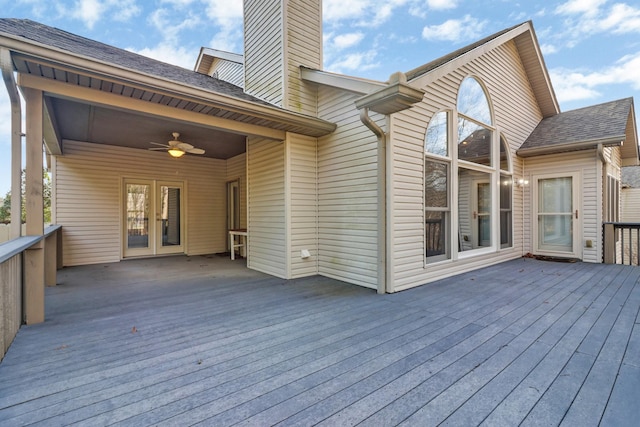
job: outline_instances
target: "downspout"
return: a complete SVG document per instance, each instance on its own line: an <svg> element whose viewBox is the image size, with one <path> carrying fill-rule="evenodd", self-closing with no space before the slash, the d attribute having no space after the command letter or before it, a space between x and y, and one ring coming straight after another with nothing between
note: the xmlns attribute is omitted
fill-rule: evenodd
<svg viewBox="0 0 640 427"><path fill-rule="evenodd" d="M369 108L365 107L360 110L360 119L364 125L368 127L376 136L378 141L377 146L377 163L378 161L377 176L378 212L377 219L378 246L377 255L377 294L383 294L387 292L387 282L386 277L387 265L386 254L387 238L386 209L387 211L386 192L386 148L387 134L369 117Z"/></svg>
<svg viewBox="0 0 640 427"><path fill-rule="evenodd" d="M21 133L21 103L15 79L10 50L4 48L0 48L0 69L6 86L10 101L11 107L11 211L11 221L10 236L12 240L21 236L21 170L22 166Z"/></svg>
<svg viewBox="0 0 640 427"><path fill-rule="evenodd" d="M378 212L377 219L378 246L377 251L377 290L379 294L393 292L390 263L387 255L392 249L386 247L392 242L388 235L387 219L391 217L391 212L388 212L387 189L387 148L388 134L370 118L369 111L373 111L388 118L393 114L409 108L423 99L425 91L413 87L407 84L407 79L405 74L398 72L391 75L388 84L380 89L364 96L355 102L356 106L360 111L360 118L362 123L375 134L378 140L377 149L377 189L378 199L377 208Z"/></svg>

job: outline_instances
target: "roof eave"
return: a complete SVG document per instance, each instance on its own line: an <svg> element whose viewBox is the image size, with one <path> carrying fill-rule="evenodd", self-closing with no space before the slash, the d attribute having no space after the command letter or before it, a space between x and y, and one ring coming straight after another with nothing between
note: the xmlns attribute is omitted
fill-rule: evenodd
<svg viewBox="0 0 640 427"><path fill-rule="evenodd" d="M0 33L0 45L5 47L16 53L36 57L54 64L62 64L74 68L154 89L158 89L188 96L193 99L197 99L218 105L218 107L268 120L287 123L304 128L308 128L308 135L322 136L333 132L336 128L335 124L321 119L246 100L240 99L201 88L178 82L135 70L35 42L26 42L8 33Z"/></svg>
<svg viewBox="0 0 640 427"><path fill-rule="evenodd" d="M436 80L449 72L451 68L458 68L474 59L511 40L520 48L523 42L522 37L528 33L536 57L529 59L521 57L528 79L532 80L533 73L537 73L542 85L538 86L538 91L533 87L535 95L539 102L543 117L552 116L560 112L560 107L553 89L547 68L540 50L536 35L531 21L527 21L490 39L483 43L454 56L447 60L434 66L430 65L439 60L432 61L406 73L410 82L429 75L429 79ZM536 63L541 67L537 70L526 69L527 65L531 66Z"/></svg>

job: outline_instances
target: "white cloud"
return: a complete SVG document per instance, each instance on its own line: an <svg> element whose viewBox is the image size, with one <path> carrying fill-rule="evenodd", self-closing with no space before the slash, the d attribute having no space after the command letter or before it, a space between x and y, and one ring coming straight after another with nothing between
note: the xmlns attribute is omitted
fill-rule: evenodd
<svg viewBox="0 0 640 427"><path fill-rule="evenodd" d="M341 56L339 60L328 65L327 66L327 71L338 73L344 73L355 70L362 71L378 67L379 63L375 62L377 55L376 50L369 50L371 51L353 53Z"/></svg>
<svg viewBox="0 0 640 427"><path fill-rule="evenodd" d="M427 3L430 9L437 10L445 10L457 8L458 4L457 0L427 0Z"/></svg>
<svg viewBox="0 0 640 427"><path fill-rule="evenodd" d="M343 34L336 36L333 40L333 45L339 49L343 49L351 47L356 45L364 38L364 34L360 32L354 33Z"/></svg>
<svg viewBox="0 0 640 427"><path fill-rule="evenodd" d="M598 97L606 85L625 84L629 84L636 90L640 90L640 73L636 73L640 66L640 51L635 54L624 56L612 66L595 71L583 70L571 70L560 68L550 70L550 74L557 97L560 102L565 102L590 99Z"/></svg>
<svg viewBox="0 0 640 427"><path fill-rule="evenodd" d="M105 9L105 5L98 0L80 0L76 2L76 7L70 12L71 16L84 22L85 26L90 29L92 29L95 23L99 21Z"/></svg>
<svg viewBox="0 0 640 427"><path fill-rule="evenodd" d="M92 29L96 23L105 19L123 22L129 21L140 14L141 8L137 5L136 0L75 0L73 4L71 5L60 2L55 3L54 8L60 16L67 17L81 21L88 29ZM40 17L48 11L43 6L35 6L34 9ZM26 1L30 4L32 2Z"/></svg>
<svg viewBox="0 0 640 427"><path fill-rule="evenodd" d="M601 20L600 27L602 31L611 31L614 33L627 33L640 32L640 9L629 6L625 4L615 4L605 18Z"/></svg>
<svg viewBox="0 0 640 427"><path fill-rule="evenodd" d="M323 20L331 22L332 21L337 21L347 19L356 19L361 18L364 14L364 12L370 2L366 0L349 0L348 5L345 4L345 0L323 0Z"/></svg>
<svg viewBox="0 0 640 427"><path fill-rule="evenodd" d="M559 14L569 15L576 14L583 14L589 16L595 16L599 13L599 8L607 2L607 0L570 0L556 7L556 13Z"/></svg>
<svg viewBox="0 0 640 427"><path fill-rule="evenodd" d="M210 42L210 47L226 51L239 52L242 48L241 44L243 37L243 5L242 1L236 0L205 0L206 8L206 15L219 30L215 33Z"/></svg>
<svg viewBox="0 0 640 427"><path fill-rule="evenodd" d="M564 44L571 47L585 39L594 35L603 33L614 34L640 33L640 8L624 3L618 3L608 6L607 0L572 0L558 6L555 10L555 14L565 16L565 31L561 32L556 35L559 40L564 40Z"/></svg>
<svg viewBox="0 0 640 427"><path fill-rule="evenodd" d="M470 15L466 15L461 19L450 19L439 25L427 26L423 28L422 37L428 40L436 40L457 42L466 40L475 39L479 37L487 21L480 21Z"/></svg>
<svg viewBox="0 0 640 427"><path fill-rule="evenodd" d="M331 25L337 25L343 21L355 21L352 25L363 27L375 27L391 19L395 11L399 8L409 3L415 2L417 0L347 0L323 0L323 21Z"/></svg>
<svg viewBox="0 0 640 427"><path fill-rule="evenodd" d="M558 52L558 48L555 45L551 44L544 44L540 45L540 47L541 50L543 55L549 55Z"/></svg>
<svg viewBox="0 0 640 427"><path fill-rule="evenodd" d="M161 43L156 46L139 49L129 48L125 49L157 60L189 69L193 69L196 61L198 52L191 48L179 47L165 43Z"/></svg>

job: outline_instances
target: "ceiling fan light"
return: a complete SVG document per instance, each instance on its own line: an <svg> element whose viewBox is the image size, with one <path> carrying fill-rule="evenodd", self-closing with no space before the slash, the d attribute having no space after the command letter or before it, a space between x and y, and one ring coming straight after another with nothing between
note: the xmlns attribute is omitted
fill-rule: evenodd
<svg viewBox="0 0 640 427"><path fill-rule="evenodd" d="M173 157L177 158L181 157L186 153L180 149L176 148L172 148L168 150L168 153Z"/></svg>

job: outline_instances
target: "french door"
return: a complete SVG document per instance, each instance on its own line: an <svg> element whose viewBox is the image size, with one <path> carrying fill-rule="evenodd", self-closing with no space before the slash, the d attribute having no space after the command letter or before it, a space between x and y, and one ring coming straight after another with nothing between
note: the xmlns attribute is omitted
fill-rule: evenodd
<svg viewBox="0 0 640 427"><path fill-rule="evenodd" d="M542 176L534 178L534 199L536 207L536 219L534 223L534 232L536 252L540 254L556 255L561 256L579 257L579 248L578 241L580 222L579 199L579 174L564 174L556 176Z"/></svg>
<svg viewBox="0 0 640 427"><path fill-rule="evenodd" d="M163 254L184 253L184 219L183 182L156 181L127 179L124 182L123 217L124 257L149 256Z"/></svg>

